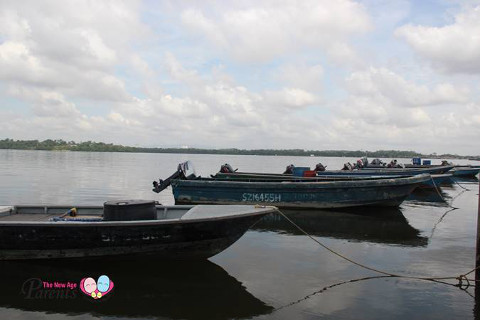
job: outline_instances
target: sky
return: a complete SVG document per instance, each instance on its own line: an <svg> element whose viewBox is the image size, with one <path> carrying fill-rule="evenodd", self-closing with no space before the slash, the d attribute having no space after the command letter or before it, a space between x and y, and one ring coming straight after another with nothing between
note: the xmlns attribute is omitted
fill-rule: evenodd
<svg viewBox="0 0 480 320"><path fill-rule="evenodd" d="M450 153L462 155L480 155L480 0L408 0L196 1L94 1L0 0L0 139L55 139L104 142L143 147L187 147L210 148L336 150L412 150L424 153Z"/></svg>

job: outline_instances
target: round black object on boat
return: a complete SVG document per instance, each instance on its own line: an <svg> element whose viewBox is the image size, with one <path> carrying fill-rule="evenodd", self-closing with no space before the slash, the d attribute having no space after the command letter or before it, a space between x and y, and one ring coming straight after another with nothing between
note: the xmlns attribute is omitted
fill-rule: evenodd
<svg viewBox="0 0 480 320"><path fill-rule="evenodd" d="M155 220L157 217L155 203L155 201L151 200L117 200L113 201L108 201L104 203L104 221L121 221L144 220Z"/></svg>

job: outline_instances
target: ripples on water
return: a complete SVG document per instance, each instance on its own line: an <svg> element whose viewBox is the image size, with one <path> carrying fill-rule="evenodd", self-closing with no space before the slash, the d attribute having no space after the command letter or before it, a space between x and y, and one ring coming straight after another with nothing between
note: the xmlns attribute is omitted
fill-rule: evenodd
<svg viewBox="0 0 480 320"><path fill-rule="evenodd" d="M435 283L397 278L383 278L349 281L378 275L344 261L321 248L278 215L271 215L259 222L236 243L224 252L204 262L171 263L137 260L54 262L12 262L0 264L3 288L0 292L0 315L4 318L59 318L68 317L86 319L106 316L111 317L185 319L273 318L278 319L471 319L475 317L473 291ZM369 209L341 211L303 210L284 210L286 214L319 241L357 261L386 271L415 276L449 276L467 272L474 267L478 180L460 180L458 184L442 187L441 193L422 190L416 192L398 209ZM165 204L174 204L170 188L157 195L151 191L151 180L168 177L180 162L192 159L199 175L206 176L215 173L225 161L241 171L282 172L288 164L313 167L318 161L332 169L340 168L343 163L354 159L331 158L156 154L57 152L0 150L0 204L46 203L51 204L101 204L106 200L139 198L158 200ZM108 274L117 286L110 297L98 305L81 298L66 300L27 300L20 292L23 282L31 277L56 281L76 281L88 275L96 277L103 273ZM449 204L459 209L451 211Z"/></svg>

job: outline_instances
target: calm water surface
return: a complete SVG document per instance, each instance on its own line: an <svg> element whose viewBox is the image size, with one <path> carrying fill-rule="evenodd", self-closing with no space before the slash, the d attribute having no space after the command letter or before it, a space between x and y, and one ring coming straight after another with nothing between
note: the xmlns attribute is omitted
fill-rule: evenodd
<svg viewBox="0 0 480 320"><path fill-rule="evenodd" d="M234 318L291 319L477 319L473 288L464 290L444 284L400 278L383 278L357 279L379 276L373 272L362 269L328 252L277 215L265 217L232 246L222 253L204 262L169 263L143 260L32 262L0 262L2 286L0 293L0 318L5 319L64 319L130 318L141 319L229 319ZM319 241L354 260L381 270L412 276L455 276L470 271L474 266L478 187L478 180L463 180L441 188L441 198L436 191L415 192L398 210L373 209L344 212L326 211L283 211ZM221 164L228 163L241 171L282 172L286 165L313 166L320 161L330 169L340 168L345 163L356 159L303 157L96 153L0 150L0 204L97 204L116 199L154 199L166 204L174 204L170 188L157 195L151 191L151 180L167 177L174 172L179 161L192 160L199 175L206 176L217 172ZM106 273L115 283L115 291L98 304L82 297L26 299L21 288L29 278L39 278L45 281L76 282L87 276L97 277ZM469 162L464 160L455 160L456 164Z"/></svg>

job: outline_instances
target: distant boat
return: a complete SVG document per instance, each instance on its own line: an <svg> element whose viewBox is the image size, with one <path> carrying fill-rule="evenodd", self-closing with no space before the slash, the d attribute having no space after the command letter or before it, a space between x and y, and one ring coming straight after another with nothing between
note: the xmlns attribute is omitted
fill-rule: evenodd
<svg viewBox="0 0 480 320"><path fill-rule="evenodd" d="M440 174L449 172L454 166L452 165L445 165L443 166L420 167L404 168L377 168L367 167L357 170L348 171L344 170L338 170L340 171L351 172L355 174L359 174L366 175L370 174L383 175L397 175L406 174L410 175L415 174L422 174L426 173L433 174ZM324 171L327 172L328 175L328 171ZM324 174L324 172L321 173Z"/></svg>
<svg viewBox="0 0 480 320"><path fill-rule="evenodd" d="M104 207L100 206L61 206L25 205L0 207L0 260L71 258L109 256L145 256L152 255L166 259L206 259L224 250L237 240L256 222L263 216L276 210L274 207L258 207L241 205L235 206L161 206L152 201L116 201L105 203Z"/></svg>
<svg viewBox="0 0 480 320"><path fill-rule="evenodd" d="M449 171L453 176L458 177L474 177L480 173L480 165L453 165L453 168ZM424 162L423 164L420 164L420 158L413 158L412 160L413 164L406 164L405 167L408 168L437 168L441 166L446 164L451 165L446 160L442 161L442 165L432 165L429 160Z"/></svg>
<svg viewBox="0 0 480 320"><path fill-rule="evenodd" d="M346 174L351 171L338 171L342 174L322 174L326 171L315 173L318 175L311 177L297 176L290 174L255 173L236 172L219 172L211 176L213 179L224 180L249 181L254 182L266 181L308 181L312 182L317 181L329 181L376 180L390 178L396 178L416 175L416 173L398 173L396 174L390 173L378 175L374 173L367 174L363 173L358 174L352 172L352 174ZM431 188L442 185L454 183L452 180L453 174L449 173L444 174L430 174L431 179L430 179L422 183L421 187Z"/></svg>
<svg viewBox="0 0 480 320"><path fill-rule="evenodd" d="M479 174L480 170L480 166L455 166L454 168L449 171L456 177L474 177Z"/></svg>

